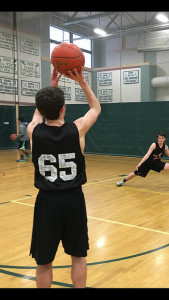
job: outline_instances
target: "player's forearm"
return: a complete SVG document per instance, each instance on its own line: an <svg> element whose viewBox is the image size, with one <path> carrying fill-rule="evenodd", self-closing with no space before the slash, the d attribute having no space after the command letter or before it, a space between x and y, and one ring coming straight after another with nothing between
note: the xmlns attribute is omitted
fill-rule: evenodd
<svg viewBox="0 0 169 300"><path fill-rule="evenodd" d="M140 165L146 161L149 157L149 155L147 153L142 159L139 164Z"/></svg>
<svg viewBox="0 0 169 300"><path fill-rule="evenodd" d="M41 123L43 121L43 117L40 113L37 108L36 109L33 116L32 121L32 122L36 122Z"/></svg>
<svg viewBox="0 0 169 300"><path fill-rule="evenodd" d="M31 139L31 135L34 128L38 123L42 123L43 121L43 117L40 113L37 108L36 109L33 116L32 121L28 124L27 129L28 134Z"/></svg>
<svg viewBox="0 0 169 300"><path fill-rule="evenodd" d="M88 104L89 104L90 108L93 108L97 110L100 115L101 109L101 107L99 102L95 95L91 89L87 82L84 82L80 84L80 85L84 92L86 96Z"/></svg>

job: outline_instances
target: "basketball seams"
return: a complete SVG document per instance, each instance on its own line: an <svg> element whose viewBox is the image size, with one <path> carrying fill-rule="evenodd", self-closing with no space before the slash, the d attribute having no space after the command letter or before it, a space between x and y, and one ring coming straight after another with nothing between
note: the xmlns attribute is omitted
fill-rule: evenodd
<svg viewBox="0 0 169 300"><path fill-rule="evenodd" d="M82 55L80 55L76 57L69 57L55 56L51 56L52 59L77 59L81 57ZM82 58L83 58L84 57L82 57Z"/></svg>
<svg viewBox="0 0 169 300"><path fill-rule="evenodd" d="M75 49L67 45L63 45L59 47L61 47L69 48L69 49L73 50L79 54L79 56L71 58L67 57L57 57L59 56L56 57L52 56L52 58L59 58L74 59L79 58L81 56L84 62L84 55L81 49L81 52L78 51L78 49Z"/></svg>
<svg viewBox="0 0 169 300"><path fill-rule="evenodd" d="M85 60L85 58L82 50L77 46L73 44L69 44L63 43L63 45L60 44L56 49L56 53L53 49L53 53L51 55L51 59L52 63L60 73L64 73L67 74L67 71L69 70L73 71L72 70L76 68L79 73L81 66L84 66ZM73 47L77 47L77 49L75 48ZM57 50L58 48L58 52ZM72 58L71 56L72 54Z"/></svg>
<svg viewBox="0 0 169 300"><path fill-rule="evenodd" d="M61 47L69 48L69 49L73 50L78 53L82 56L83 52L82 51L80 52L79 53L78 49L73 48L67 45L62 45ZM74 44L73 43L73 45L74 45ZM80 49L80 48L79 47L79 49ZM82 52L82 53L81 54L81 52Z"/></svg>

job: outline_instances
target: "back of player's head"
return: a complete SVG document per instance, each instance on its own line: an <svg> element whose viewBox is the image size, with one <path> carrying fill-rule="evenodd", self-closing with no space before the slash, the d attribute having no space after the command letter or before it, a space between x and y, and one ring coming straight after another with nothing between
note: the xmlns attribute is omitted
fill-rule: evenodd
<svg viewBox="0 0 169 300"><path fill-rule="evenodd" d="M43 88L37 92L35 98L36 106L38 110L44 118L51 120L53 120L58 119L61 108L65 105L64 93L60 88L51 86L49 86L44 88Z"/></svg>

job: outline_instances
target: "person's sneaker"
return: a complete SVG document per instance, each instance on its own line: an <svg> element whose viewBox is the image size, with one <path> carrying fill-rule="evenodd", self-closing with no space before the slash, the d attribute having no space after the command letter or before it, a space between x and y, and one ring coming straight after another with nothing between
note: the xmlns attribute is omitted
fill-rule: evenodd
<svg viewBox="0 0 169 300"><path fill-rule="evenodd" d="M25 162L25 159L18 159L20 160L16 160L16 162Z"/></svg>
<svg viewBox="0 0 169 300"><path fill-rule="evenodd" d="M117 182L116 186L118 187L123 186L126 181L124 178L123 180L122 180L118 182Z"/></svg>

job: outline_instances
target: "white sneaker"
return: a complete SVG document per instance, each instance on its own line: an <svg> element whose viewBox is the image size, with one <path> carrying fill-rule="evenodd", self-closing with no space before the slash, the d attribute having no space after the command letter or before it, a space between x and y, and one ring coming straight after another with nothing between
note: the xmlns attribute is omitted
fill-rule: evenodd
<svg viewBox="0 0 169 300"><path fill-rule="evenodd" d="M116 186L118 187L123 186L125 182L124 179L122 180L118 182L117 182Z"/></svg>

